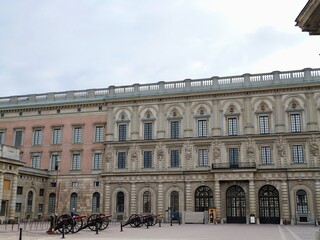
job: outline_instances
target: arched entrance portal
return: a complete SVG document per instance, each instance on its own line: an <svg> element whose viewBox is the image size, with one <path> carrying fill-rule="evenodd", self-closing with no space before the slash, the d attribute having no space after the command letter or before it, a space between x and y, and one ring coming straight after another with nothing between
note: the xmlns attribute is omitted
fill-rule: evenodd
<svg viewBox="0 0 320 240"><path fill-rule="evenodd" d="M264 185L259 191L259 207L260 223L264 223L269 224L267 223L275 224L279 224L280 222L280 217L279 198L279 194L276 188L270 185Z"/></svg>
<svg viewBox="0 0 320 240"><path fill-rule="evenodd" d="M246 202L245 193L243 189L239 186L235 185L230 187L229 187L226 193L226 207L227 219L227 223L246 223Z"/></svg>

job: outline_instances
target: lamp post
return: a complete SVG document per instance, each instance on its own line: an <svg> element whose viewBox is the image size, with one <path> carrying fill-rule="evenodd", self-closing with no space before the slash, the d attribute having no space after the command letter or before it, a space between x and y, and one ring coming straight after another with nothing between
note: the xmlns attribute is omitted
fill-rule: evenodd
<svg viewBox="0 0 320 240"><path fill-rule="evenodd" d="M60 191L60 186L58 182L59 178L60 164L60 160L58 160L57 159L55 168L56 172L56 185L55 194L56 198L55 196L54 211L54 226L55 226L58 214L59 199Z"/></svg>

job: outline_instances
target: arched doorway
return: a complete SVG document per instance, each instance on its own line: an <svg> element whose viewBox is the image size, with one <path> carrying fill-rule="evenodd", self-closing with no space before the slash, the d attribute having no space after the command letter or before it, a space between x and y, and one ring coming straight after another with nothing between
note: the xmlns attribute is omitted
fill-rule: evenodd
<svg viewBox="0 0 320 240"><path fill-rule="evenodd" d="M213 207L213 193L211 189L209 187L205 186L201 186L199 187L198 187L195 193L195 211L198 212L202 212L208 210L208 208Z"/></svg>
<svg viewBox="0 0 320 240"><path fill-rule="evenodd" d="M266 185L262 187L261 187L259 191L259 207L260 223L264 223L279 224L280 222L280 217L279 198L279 194L276 188L270 185Z"/></svg>
<svg viewBox="0 0 320 240"><path fill-rule="evenodd" d="M246 203L245 192L240 186L234 185L230 187L229 187L226 192L226 205L227 223L246 223Z"/></svg>

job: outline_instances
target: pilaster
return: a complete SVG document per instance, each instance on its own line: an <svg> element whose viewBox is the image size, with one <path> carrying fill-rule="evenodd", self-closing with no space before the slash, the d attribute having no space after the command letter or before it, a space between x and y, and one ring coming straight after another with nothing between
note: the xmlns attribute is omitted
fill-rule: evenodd
<svg viewBox="0 0 320 240"><path fill-rule="evenodd" d="M193 133L192 124L191 107L191 103L190 102L186 102L185 105L185 115L184 117L186 126L185 127L184 133L184 137L192 137Z"/></svg>
<svg viewBox="0 0 320 240"><path fill-rule="evenodd" d="M104 198L105 196L104 203L104 212L107 213L111 213L112 209L111 210L111 205L110 198L111 200L110 191L110 184L106 183L104 189Z"/></svg>
<svg viewBox="0 0 320 240"><path fill-rule="evenodd" d="M2 203L3 190L4 176L3 172L0 172L0 210L2 206L1 207Z"/></svg>
<svg viewBox="0 0 320 240"><path fill-rule="evenodd" d="M317 179L315 182L315 190L316 206L316 218L319 222L320 216L320 180Z"/></svg>
<svg viewBox="0 0 320 240"><path fill-rule="evenodd" d="M17 191L17 185L18 175L16 174L14 174L11 188L10 200L9 211L9 220L14 220L15 216L16 197Z"/></svg>
<svg viewBox="0 0 320 240"><path fill-rule="evenodd" d="M186 184L186 211L192 211L192 197L191 188L191 184L192 183L188 182Z"/></svg>
<svg viewBox="0 0 320 240"><path fill-rule="evenodd" d="M281 220L288 220L290 219L289 206L289 201L288 186L287 181L283 180L281 184L281 198L282 202L281 205L282 215Z"/></svg>
<svg viewBox="0 0 320 240"><path fill-rule="evenodd" d="M165 138L165 128L164 130L165 123L164 108L164 104L160 103L159 105L159 109L158 116L159 121L157 121L157 127L158 125L157 133L157 137L158 139L162 139Z"/></svg>
<svg viewBox="0 0 320 240"><path fill-rule="evenodd" d="M158 210L157 214L161 214L159 215L164 216L164 203L163 188L163 184L160 182L158 185L158 201L157 199L158 205Z"/></svg>
<svg viewBox="0 0 320 240"><path fill-rule="evenodd" d="M131 131L131 138L132 140L136 140L139 139L139 129L138 112L138 106L133 106L132 124Z"/></svg>
<svg viewBox="0 0 320 240"><path fill-rule="evenodd" d="M216 209L216 218L221 220L222 222L221 209L221 193L220 184L218 180L215 181L214 192L214 202Z"/></svg>
<svg viewBox="0 0 320 240"><path fill-rule="evenodd" d="M136 185L137 184L133 183L131 185L131 200L129 206L130 204L130 210L129 217L132 213L133 214L137 212L136 201Z"/></svg>
<svg viewBox="0 0 320 240"><path fill-rule="evenodd" d="M251 97L246 97L245 100L245 107L244 124L244 134L253 134L254 130L254 126L252 121L253 117L252 116L251 101Z"/></svg>
<svg viewBox="0 0 320 240"><path fill-rule="evenodd" d="M307 112L306 110L307 118L307 131L316 131L317 129L317 122L315 114L317 114L317 111L315 107L316 106L315 104L314 97L312 93L308 93L306 94L307 104Z"/></svg>
<svg viewBox="0 0 320 240"><path fill-rule="evenodd" d="M282 103L282 100L280 95L275 95L275 106L274 104L275 112L275 132L278 133L285 132L284 115L284 111Z"/></svg>
<svg viewBox="0 0 320 240"><path fill-rule="evenodd" d="M107 122L106 127L107 125L106 132L106 141L113 141L114 137L114 128L115 130L114 121L114 117L113 112L114 108L108 106L107 111Z"/></svg>
<svg viewBox="0 0 320 240"><path fill-rule="evenodd" d="M256 199L255 188L255 184L253 180L250 180L249 183L249 202L250 210L249 214L254 214L256 217Z"/></svg>
<svg viewBox="0 0 320 240"><path fill-rule="evenodd" d="M213 131L213 136L217 136L221 135L221 130L220 117L219 102L218 100L214 100L213 103L213 126L212 133Z"/></svg>

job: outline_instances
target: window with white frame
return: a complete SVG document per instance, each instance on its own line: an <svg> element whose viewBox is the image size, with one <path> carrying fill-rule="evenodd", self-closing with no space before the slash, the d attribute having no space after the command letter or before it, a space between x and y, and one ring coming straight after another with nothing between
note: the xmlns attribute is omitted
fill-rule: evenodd
<svg viewBox="0 0 320 240"><path fill-rule="evenodd" d="M239 155L239 149L236 147L232 147L228 149L229 153L229 160L230 168L238 168L239 164L239 158L238 153Z"/></svg>
<svg viewBox="0 0 320 240"><path fill-rule="evenodd" d="M259 118L259 124L260 134L268 134L269 132L269 116L267 115L260 115Z"/></svg>
<svg viewBox="0 0 320 240"><path fill-rule="evenodd" d="M121 123L118 125L119 129L119 134L118 138L119 136L119 141L126 141L127 139L127 124L125 123Z"/></svg>
<svg viewBox="0 0 320 240"><path fill-rule="evenodd" d="M14 145L15 147L19 147L23 145L23 135L24 131L21 129L17 129L15 130Z"/></svg>
<svg viewBox="0 0 320 240"><path fill-rule="evenodd" d="M118 152L118 169L122 169L126 168L126 152Z"/></svg>
<svg viewBox="0 0 320 240"><path fill-rule="evenodd" d="M173 167L179 167L180 165L180 151L176 149L172 150L171 151L170 166Z"/></svg>
<svg viewBox="0 0 320 240"><path fill-rule="evenodd" d="M178 139L179 137L180 126L180 122L176 120L172 121L171 120L170 124L171 139Z"/></svg>
<svg viewBox="0 0 320 240"><path fill-rule="evenodd" d="M95 142L102 142L104 141L103 136L104 127L100 125L99 126L95 126Z"/></svg>
<svg viewBox="0 0 320 240"><path fill-rule="evenodd" d="M60 155L55 153L51 155L51 161L50 170L55 171L53 170L58 170L58 166L60 158Z"/></svg>
<svg viewBox="0 0 320 240"><path fill-rule="evenodd" d="M291 132L301 132L301 117L300 113L291 113L290 116L290 120Z"/></svg>
<svg viewBox="0 0 320 240"><path fill-rule="evenodd" d="M40 155L36 154L38 155L33 155L32 158L32 168L34 168L39 169L40 167Z"/></svg>
<svg viewBox="0 0 320 240"><path fill-rule="evenodd" d="M153 123L151 122L145 122L144 125L144 140L150 140L152 139L153 131Z"/></svg>
<svg viewBox="0 0 320 240"><path fill-rule="evenodd" d="M81 157L80 153L73 153L72 156L72 170L80 170L80 165Z"/></svg>
<svg viewBox="0 0 320 240"><path fill-rule="evenodd" d="M231 118L231 117L227 119L228 123L228 135L230 136L237 135L238 119L234 117L235 118Z"/></svg>
<svg viewBox="0 0 320 240"><path fill-rule="evenodd" d="M262 146L260 150L261 150L261 162L263 165L270 164L271 164L271 150L270 146Z"/></svg>
<svg viewBox="0 0 320 240"><path fill-rule="evenodd" d="M198 152L198 162L199 166L208 166L208 149L199 149Z"/></svg>
<svg viewBox="0 0 320 240"><path fill-rule="evenodd" d="M144 151L144 161L143 165L144 163L144 168L152 168L152 151Z"/></svg>
<svg viewBox="0 0 320 240"><path fill-rule="evenodd" d="M82 143L82 132L83 130L81 126L77 126L73 128L73 143Z"/></svg>
<svg viewBox="0 0 320 240"><path fill-rule="evenodd" d="M197 120L198 124L198 137L206 137L207 135L207 120L205 119L199 119Z"/></svg>
<svg viewBox="0 0 320 240"><path fill-rule="evenodd" d="M34 129L33 132L33 145L42 145L43 132L42 129Z"/></svg>
<svg viewBox="0 0 320 240"><path fill-rule="evenodd" d="M303 150L303 146L301 145L293 145L292 147L293 163L304 163Z"/></svg>
<svg viewBox="0 0 320 240"><path fill-rule="evenodd" d="M98 152L96 153L94 153L93 160L93 169L96 170L101 170L102 168L102 153Z"/></svg>
<svg viewBox="0 0 320 240"><path fill-rule="evenodd" d="M0 130L0 144L5 144L5 131L4 130Z"/></svg>
<svg viewBox="0 0 320 240"><path fill-rule="evenodd" d="M62 142L62 131L61 127L54 127L52 130L52 144L61 144Z"/></svg>

